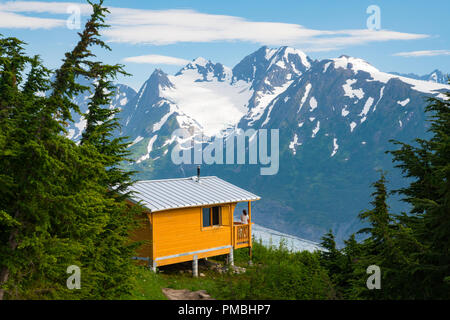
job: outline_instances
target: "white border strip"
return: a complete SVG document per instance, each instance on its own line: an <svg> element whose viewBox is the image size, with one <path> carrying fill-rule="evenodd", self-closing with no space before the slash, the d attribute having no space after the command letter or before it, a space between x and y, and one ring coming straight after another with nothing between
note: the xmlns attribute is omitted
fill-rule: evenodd
<svg viewBox="0 0 450 320"><path fill-rule="evenodd" d="M214 248L206 249L195 251L183 253L172 255L161 257L156 258L154 262L167 259L180 257L189 255L193 255L206 252L220 250L227 249L231 249L233 248L232 245L228 245L226 246L216 247Z"/></svg>

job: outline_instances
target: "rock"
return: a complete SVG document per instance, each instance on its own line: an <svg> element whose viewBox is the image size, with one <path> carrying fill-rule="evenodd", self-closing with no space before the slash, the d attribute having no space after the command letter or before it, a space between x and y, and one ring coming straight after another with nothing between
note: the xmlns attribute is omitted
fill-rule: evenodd
<svg viewBox="0 0 450 320"><path fill-rule="evenodd" d="M246 271L246 269L242 267L234 266L232 266L233 272L237 274L245 273Z"/></svg>
<svg viewBox="0 0 450 320"><path fill-rule="evenodd" d="M205 277L205 274L204 273L200 273L199 276L201 277Z"/></svg>
<svg viewBox="0 0 450 320"><path fill-rule="evenodd" d="M220 264L218 264L209 260L203 260L203 264L207 267L211 268L212 269L216 267L218 267L216 266Z"/></svg>
<svg viewBox="0 0 450 320"><path fill-rule="evenodd" d="M209 294L207 294L206 290L198 290L200 291L196 291L199 297L201 297L201 299L206 300L206 299L208 300L212 299L211 298Z"/></svg>
<svg viewBox="0 0 450 320"><path fill-rule="evenodd" d="M215 271L221 274L229 272L228 271L230 267L232 269L230 270L234 273L238 274L245 273L246 271L246 269L242 267L225 265L226 266L221 265L221 264L206 260L205 262L205 266L206 266L211 270Z"/></svg>
<svg viewBox="0 0 450 320"><path fill-rule="evenodd" d="M225 273L227 271L226 268L216 268L216 271L220 273L221 274Z"/></svg>
<svg viewBox="0 0 450 320"><path fill-rule="evenodd" d="M215 300L204 290L192 291L185 289L178 290L169 288L163 288L162 291L165 296L170 300Z"/></svg>

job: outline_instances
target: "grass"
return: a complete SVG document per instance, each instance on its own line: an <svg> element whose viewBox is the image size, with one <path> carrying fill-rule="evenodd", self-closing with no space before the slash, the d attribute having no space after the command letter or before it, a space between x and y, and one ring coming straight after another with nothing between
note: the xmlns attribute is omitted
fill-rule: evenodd
<svg viewBox="0 0 450 320"><path fill-rule="evenodd" d="M257 242L254 242L253 251L253 266L248 265L248 249L241 249L235 250L235 265L245 267L247 271L242 274L220 273L205 266L202 260L199 261L199 274L205 274L196 278L192 277L192 266L191 262L182 263L163 267L156 274L144 267L137 267L134 290L126 299L149 300L163 300L167 299L162 292L162 288L187 289L192 291L205 290L212 298L220 300L245 299L331 299L333 290L328 275L324 269L319 266L316 254L307 252L295 253L288 250L283 244L276 248L268 248ZM225 265L225 256L219 256L208 260Z"/></svg>
<svg viewBox="0 0 450 320"><path fill-rule="evenodd" d="M147 268L142 267L138 266L137 269L134 288L130 296L123 297L126 299L135 300L168 300L162 292L162 288L167 287L167 283L159 274L155 274Z"/></svg>
<svg viewBox="0 0 450 320"><path fill-rule="evenodd" d="M205 276L194 278L191 273L190 262L186 263L173 265L160 268L156 274L147 268L139 266L137 268L134 289L130 296L124 298L126 299L141 300L165 300L167 299L162 292L162 288L183 289L187 289L192 291L205 290L215 299L227 299L228 297L223 295L222 289L219 284L224 281L237 281L240 276L229 273L219 274L218 272L210 270L199 264L199 275L201 272ZM214 262L222 263L220 258Z"/></svg>

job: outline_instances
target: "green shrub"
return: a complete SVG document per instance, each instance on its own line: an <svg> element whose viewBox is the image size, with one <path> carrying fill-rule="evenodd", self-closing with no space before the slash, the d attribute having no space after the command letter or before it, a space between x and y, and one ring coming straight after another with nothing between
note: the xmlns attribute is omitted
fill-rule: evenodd
<svg viewBox="0 0 450 320"><path fill-rule="evenodd" d="M279 247L265 247L259 242L254 242L253 249L253 266L248 266L245 274L234 276L233 279L223 279L220 284L222 288L222 298L227 299L278 299L282 300L297 299L327 299L332 298L334 291L326 270L319 264L319 255L316 253L311 253L307 251L299 252L292 252L286 248L286 244L282 242ZM236 250L236 263L248 262L248 253L247 249Z"/></svg>

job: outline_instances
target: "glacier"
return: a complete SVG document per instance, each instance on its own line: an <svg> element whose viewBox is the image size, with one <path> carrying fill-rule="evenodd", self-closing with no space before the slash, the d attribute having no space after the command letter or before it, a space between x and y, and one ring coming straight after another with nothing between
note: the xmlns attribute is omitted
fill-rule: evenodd
<svg viewBox="0 0 450 320"><path fill-rule="evenodd" d="M256 241L260 241L264 246L278 248L281 242L282 242L286 245L288 249L294 252L307 251L311 252L324 250L319 243L300 238L296 236L284 233L268 228L261 226L257 224L253 223L252 226L252 235Z"/></svg>

